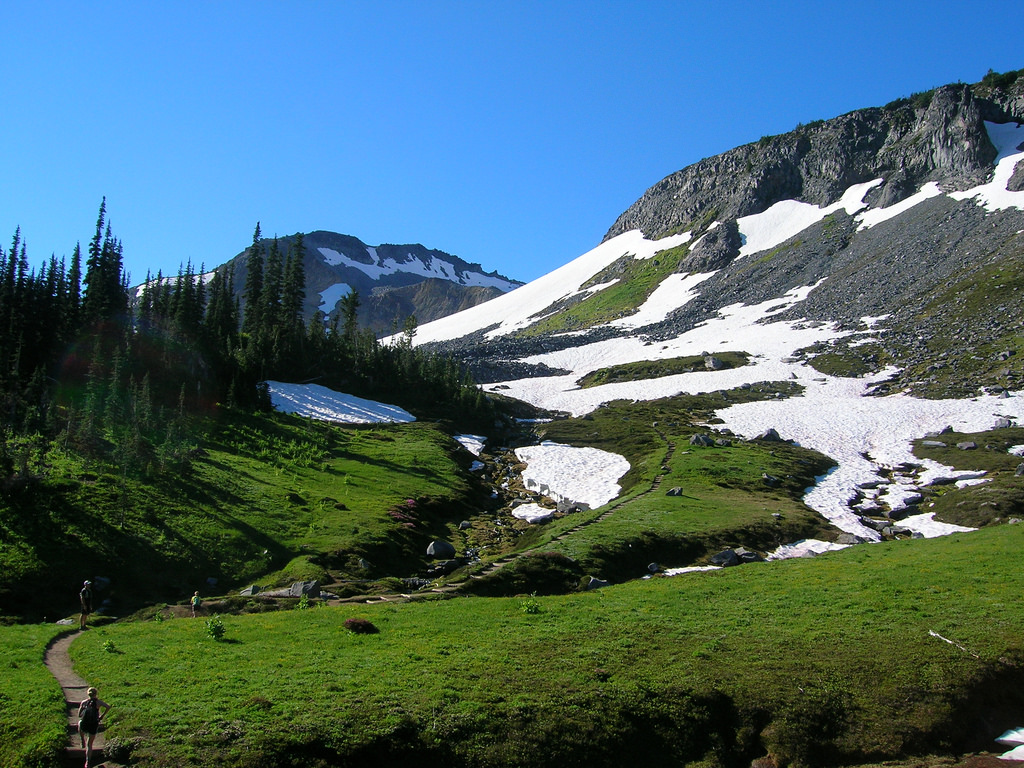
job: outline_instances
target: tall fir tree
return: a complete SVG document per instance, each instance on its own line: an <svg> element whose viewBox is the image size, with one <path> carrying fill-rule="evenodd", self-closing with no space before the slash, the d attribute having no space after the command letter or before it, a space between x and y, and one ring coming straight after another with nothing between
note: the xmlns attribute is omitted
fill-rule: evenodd
<svg viewBox="0 0 1024 768"><path fill-rule="evenodd" d="M247 273L243 296L244 300L244 317L242 331L253 336L262 324L261 302L263 291L264 258L261 240L261 223L257 222L253 237L253 241L247 257Z"/></svg>

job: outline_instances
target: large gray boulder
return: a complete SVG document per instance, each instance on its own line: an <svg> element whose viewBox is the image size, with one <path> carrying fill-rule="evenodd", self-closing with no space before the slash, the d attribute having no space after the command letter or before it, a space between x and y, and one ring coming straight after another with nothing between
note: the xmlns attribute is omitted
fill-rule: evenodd
<svg viewBox="0 0 1024 768"><path fill-rule="evenodd" d="M741 560L736 551L732 549L727 549L710 557L710 562L714 565L722 567L732 567L740 564Z"/></svg>
<svg viewBox="0 0 1024 768"><path fill-rule="evenodd" d="M291 584L289 588L289 596L294 597L300 597L304 595L313 598L318 598L320 595L320 585L318 581L298 581Z"/></svg>
<svg viewBox="0 0 1024 768"><path fill-rule="evenodd" d="M449 559L455 557L456 553L456 548L449 542L442 540L434 540L427 546L426 554L437 559Z"/></svg>

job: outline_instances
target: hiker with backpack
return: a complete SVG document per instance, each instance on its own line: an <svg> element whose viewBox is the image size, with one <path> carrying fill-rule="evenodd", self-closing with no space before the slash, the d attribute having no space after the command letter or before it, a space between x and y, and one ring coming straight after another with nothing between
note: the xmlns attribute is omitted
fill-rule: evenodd
<svg viewBox="0 0 1024 768"><path fill-rule="evenodd" d="M92 582L86 579L80 592L80 602L81 606L80 629L86 629L87 618L89 614L93 612L93 603Z"/></svg>
<svg viewBox="0 0 1024 768"><path fill-rule="evenodd" d="M91 758L94 739L99 729L100 723L110 708L109 704L99 699L96 687L89 687L87 691L88 697L80 703L78 730L82 745L86 752L85 767L89 768L91 764Z"/></svg>

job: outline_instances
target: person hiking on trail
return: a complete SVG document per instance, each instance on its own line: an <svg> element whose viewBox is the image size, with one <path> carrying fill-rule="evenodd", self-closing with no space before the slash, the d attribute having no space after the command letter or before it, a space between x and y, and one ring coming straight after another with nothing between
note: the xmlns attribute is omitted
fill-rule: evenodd
<svg viewBox="0 0 1024 768"><path fill-rule="evenodd" d="M80 628L84 630L86 626L88 615L93 612L93 601L92 582L86 579L80 592L81 613L80 620Z"/></svg>
<svg viewBox="0 0 1024 768"><path fill-rule="evenodd" d="M79 708L79 715L78 730L82 745L86 752L85 768L89 768L91 761L92 750L95 737L99 729L100 723L111 706L98 698L96 687L90 687L87 692L88 697L81 702Z"/></svg>
<svg viewBox="0 0 1024 768"><path fill-rule="evenodd" d="M197 611L201 605L201 599L197 590L191 598L191 608L192 618L196 617Z"/></svg>

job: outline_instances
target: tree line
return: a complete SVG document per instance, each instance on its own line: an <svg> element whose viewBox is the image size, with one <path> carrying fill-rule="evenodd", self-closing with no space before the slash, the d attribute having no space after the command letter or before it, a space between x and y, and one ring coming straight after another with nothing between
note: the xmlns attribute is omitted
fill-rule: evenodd
<svg viewBox="0 0 1024 768"><path fill-rule="evenodd" d="M355 321L360 299L355 292L342 299L339 312L330 320L320 311L304 322L305 279L303 238L297 234L284 254L275 239L263 240L258 223L248 253L245 285L238 298L230 264L207 274L187 262L175 276L151 275L133 292L124 271L122 243L111 232L104 200L85 256L77 244L69 261L52 256L38 268L30 268L20 229L15 232L10 249L0 251L0 475L6 484L27 476L32 455L41 460L38 444L56 441L89 457L114 459L125 475L187 465L194 441L191 432L198 418L219 408L270 409L266 380L313 382L348 393L387 401L436 416L456 413L472 419L493 419L492 405L458 361L413 347L414 321L408 322L398 343L383 344Z"/></svg>

